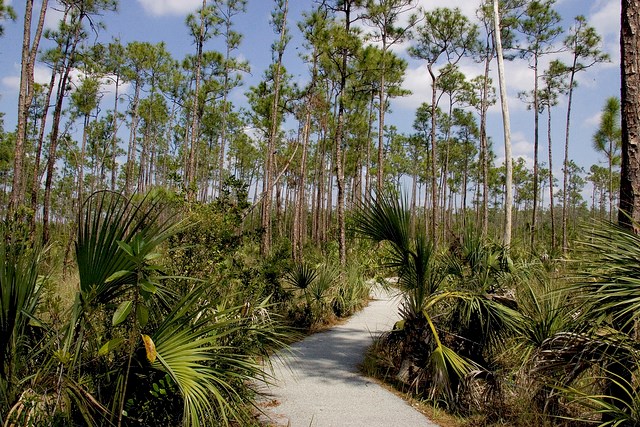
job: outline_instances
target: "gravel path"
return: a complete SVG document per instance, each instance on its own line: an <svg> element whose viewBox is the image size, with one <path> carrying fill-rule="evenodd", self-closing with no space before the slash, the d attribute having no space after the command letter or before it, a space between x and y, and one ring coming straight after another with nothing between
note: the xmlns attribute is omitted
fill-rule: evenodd
<svg viewBox="0 0 640 427"><path fill-rule="evenodd" d="M341 427L346 426L379 427L401 426L406 427L438 427L400 398L358 373L358 364L362 362L365 351L372 341L372 337L392 328L398 319L397 310L398 301L383 292L377 292L376 299L347 322L328 331L312 335L292 346L292 355L284 357L284 361L274 358L274 384L259 387L265 396L261 403L266 416L262 420L273 426L310 427Z"/></svg>

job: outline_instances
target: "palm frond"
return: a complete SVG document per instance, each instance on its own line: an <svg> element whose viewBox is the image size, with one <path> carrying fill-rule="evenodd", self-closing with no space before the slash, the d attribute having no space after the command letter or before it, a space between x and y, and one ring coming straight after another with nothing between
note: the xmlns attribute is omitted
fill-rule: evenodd
<svg viewBox="0 0 640 427"><path fill-rule="evenodd" d="M176 231L179 224L170 216L163 220L164 210L161 205L162 199L155 193L149 193L138 203L132 198L126 199L119 194L104 191L95 193L88 198L83 209L84 213L79 218L79 228L76 246L76 253L80 282L80 291L84 301L97 304L111 302L124 293L136 279L132 271L135 265L132 259L123 249L122 243L131 244L136 240L145 242L144 248L147 253L141 253L140 256L145 256Z"/></svg>
<svg viewBox="0 0 640 427"><path fill-rule="evenodd" d="M297 263L289 269L285 275L285 279L288 284L298 289L305 290L311 286L314 282L318 276L318 271L311 266L307 264L301 263Z"/></svg>
<svg viewBox="0 0 640 427"><path fill-rule="evenodd" d="M401 200L393 194L389 195L379 194L375 197L371 197L367 199L356 213L353 229L356 233L375 242L380 242L387 241L401 250L409 247L410 231L410 213L406 208L407 204L406 197Z"/></svg>
<svg viewBox="0 0 640 427"><path fill-rule="evenodd" d="M569 289L589 307L583 311L593 319L601 319L611 318L615 324L627 329L640 314L640 236L616 224L601 222L597 222L588 233L588 238L580 244L578 254L580 258L579 271L574 284Z"/></svg>
<svg viewBox="0 0 640 427"><path fill-rule="evenodd" d="M3 242L0 246L0 403L0 419L4 413L3 409L13 404L20 391L14 387L18 382L19 364L24 366L23 357L28 358L25 335L29 322L35 319L42 291L42 284L38 276L41 253L40 249L29 244L25 235L21 240L11 229L1 227L0 232L0 238Z"/></svg>
<svg viewBox="0 0 640 427"><path fill-rule="evenodd" d="M212 309L207 304L202 305L201 297L205 287L201 286L185 297L167 317L152 337L156 347L157 359L153 366L168 373L176 383L184 400L184 424L190 426L206 425L207 420L217 420L226 425L233 419L242 420L248 415L244 411L243 397L239 392L239 385L251 379L266 376L260 365L250 356L242 353L225 341L231 334L246 334L256 333L254 328L261 328L260 324L255 323L251 326L247 326L244 319L238 315L244 307L235 307L207 314Z"/></svg>

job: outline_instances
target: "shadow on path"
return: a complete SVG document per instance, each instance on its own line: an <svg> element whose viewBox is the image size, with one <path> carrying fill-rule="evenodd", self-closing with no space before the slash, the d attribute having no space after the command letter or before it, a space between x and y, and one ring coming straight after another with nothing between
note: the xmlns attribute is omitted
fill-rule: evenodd
<svg viewBox="0 0 640 427"><path fill-rule="evenodd" d="M363 310L355 315L346 323L324 332L312 335L292 346L292 354L273 359L274 380L272 385L261 384L259 388L265 395L262 405L266 415L265 421L275 426L307 427L311 426L324 427L358 426L367 427L388 427L392 426L415 427L438 427L400 398L358 373L358 365L362 362L364 355L374 336L391 329L398 318L398 300L385 293L376 292L379 299L373 301Z"/></svg>

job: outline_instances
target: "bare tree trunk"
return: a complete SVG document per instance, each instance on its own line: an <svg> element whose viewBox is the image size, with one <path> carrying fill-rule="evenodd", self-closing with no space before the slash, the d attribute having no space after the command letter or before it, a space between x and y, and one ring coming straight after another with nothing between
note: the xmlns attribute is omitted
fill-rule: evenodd
<svg viewBox="0 0 640 427"><path fill-rule="evenodd" d="M556 233L555 226L554 203L553 169L552 156L552 147L551 124L551 107L550 102L547 106L547 115L548 147L549 175L549 184L550 206L551 228L551 237L552 249L556 249Z"/></svg>
<svg viewBox="0 0 640 427"><path fill-rule="evenodd" d="M222 194L222 191L224 179L224 154L226 145L227 133L228 99L229 89L229 76L230 68L229 70L230 51L230 47L227 43L224 72L223 93L222 107L220 129L221 134L220 135L219 154L218 163L219 176L218 195Z"/></svg>
<svg viewBox="0 0 640 427"><path fill-rule="evenodd" d="M431 184L432 209L431 226L431 237L435 243L437 241L437 227L438 205L439 202L438 198L437 165L436 117L436 105L437 101L436 94L436 77L432 69L431 65L428 65L428 71L432 80L432 90L431 113L431 171L432 175Z"/></svg>
<svg viewBox="0 0 640 427"><path fill-rule="evenodd" d="M272 193L274 183L275 163L274 154L278 128L278 116L282 62L284 51L284 43L286 39L286 25L288 9L288 0L284 4L284 8L282 20L282 26L280 36L280 47L278 50L278 58L275 65L274 86L274 97L271 114L271 118L272 122L268 140L266 157L265 162L264 196L262 210L262 219L261 224L264 231L262 236L261 247L261 254L264 256L270 252L272 236L271 229L271 215Z"/></svg>
<svg viewBox="0 0 640 427"><path fill-rule="evenodd" d="M117 152L118 148L117 145L118 113L119 91L120 75L117 73L115 83L115 96L114 105L112 126L113 126L112 132L111 145L112 159L111 164L111 186L110 184L111 191L116 191L117 173Z"/></svg>
<svg viewBox="0 0 640 427"><path fill-rule="evenodd" d="M534 125L534 154L533 177L533 197L532 214L531 227L530 242L532 250L534 249L536 230L536 224L539 190L538 192L539 170L539 162L538 158L539 146L539 107L538 84L538 59L537 54L534 57L534 82L533 97Z"/></svg>
<svg viewBox="0 0 640 427"><path fill-rule="evenodd" d="M569 153L568 151L570 135L570 124L572 101L575 73L575 69L577 61L575 54L574 59L570 74L568 100L566 121L565 136L564 158L563 169L563 199L562 222L562 242L563 252L566 256L569 247L568 242L568 231L567 227L568 217L568 177Z"/></svg>
<svg viewBox="0 0 640 427"><path fill-rule="evenodd" d="M206 0L203 0L200 15L200 20L199 37L197 43L197 51L195 75L195 84L192 105L191 135L190 146L187 169L187 199L192 202L196 199L196 153L198 143L199 129L199 96L203 51L205 32L205 20Z"/></svg>
<svg viewBox="0 0 640 427"><path fill-rule="evenodd" d="M33 6L33 0L26 0L23 31L22 58L17 118L18 119L14 152L14 160L12 188L7 211L7 218L11 216L24 197L24 173L23 168L25 152L26 129L29 113L29 108L32 102L34 94L34 67L39 44L43 30L45 17L48 4L48 0L42 0L38 23L33 41L31 39L31 33Z"/></svg>
<svg viewBox="0 0 640 427"><path fill-rule="evenodd" d="M308 146L310 137L311 119L311 109L308 102L305 111L305 118L302 135L303 146L298 183L298 188L295 206L293 230L293 256L294 260L302 260L304 243L303 225L307 214L305 188L306 169Z"/></svg>
<svg viewBox="0 0 640 427"><path fill-rule="evenodd" d="M483 182L482 189L482 220L481 234L484 239L488 236L488 199L489 195L488 180L488 167L489 163L488 154L488 143L486 126L487 118L489 86L490 57L489 54L485 60L485 65L483 87L483 91L481 103L480 128L480 150L482 177Z"/></svg>
<svg viewBox="0 0 640 427"><path fill-rule="evenodd" d="M500 95L503 119L503 123L505 152L506 180L505 185L505 218L503 244L507 247L511 246L512 214L513 197L511 145L510 124L510 120L506 88L504 66L500 28L499 1L493 0L494 18L494 33L496 50L498 62L498 68Z"/></svg>
<svg viewBox="0 0 640 427"><path fill-rule="evenodd" d="M131 194L131 190L135 160L136 146L136 137L138 122L138 111L141 81L136 80L135 84L134 97L132 101L131 121L130 126L131 126L127 154L127 160L125 170L125 186L124 191L125 195Z"/></svg>
<svg viewBox="0 0 640 427"><path fill-rule="evenodd" d="M379 103L380 101L379 110L379 122L378 126L379 130L378 139L378 159L377 182L377 193L382 195L384 170L384 130L385 108L385 63L386 39L384 36L382 39L383 44L382 47L382 57L381 61L382 65L380 72Z"/></svg>
<svg viewBox="0 0 640 427"><path fill-rule="evenodd" d="M365 200L369 200L369 196L371 195L371 176L370 172L371 164L371 150L372 142L371 140L373 123L374 119L374 111L375 93L372 93L371 96L369 108L369 116L367 138L366 162L365 181Z"/></svg>
<svg viewBox="0 0 640 427"><path fill-rule="evenodd" d="M84 195L84 166L86 154L86 147L88 135L89 115L85 115L83 125L83 132L81 145L80 158L78 164L78 199L77 203L79 208L78 213L79 215L81 212L81 208L83 203Z"/></svg>
<svg viewBox="0 0 640 427"><path fill-rule="evenodd" d="M34 162L31 187L31 208L34 213L31 219L30 233L32 238L34 238L36 230L36 215L38 200L41 184L42 174L40 170L45 134L46 121L48 116L49 106L55 83L56 71L55 72L56 65L52 71L52 72L42 115L39 132L36 152Z"/></svg>
<svg viewBox="0 0 640 427"><path fill-rule="evenodd" d="M84 15L79 14L76 32L71 36L70 43L65 48L62 55L63 67L56 97L49 148L47 163L45 183L45 188L43 204L43 232L42 239L44 244L48 243L49 239L49 218L50 212L53 177L55 173L55 164L57 157L56 153L59 136L59 130L64 100L71 70L75 62L75 54L79 38L81 28L80 21Z"/></svg>

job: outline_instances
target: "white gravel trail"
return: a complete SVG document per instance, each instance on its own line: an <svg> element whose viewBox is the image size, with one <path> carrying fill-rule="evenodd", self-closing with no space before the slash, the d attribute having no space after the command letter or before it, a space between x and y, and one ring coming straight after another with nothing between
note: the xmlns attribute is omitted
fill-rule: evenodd
<svg viewBox="0 0 640 427"><path fill-rule="evenodd" d="M264 421L273 426L310 427L344 427L348 426L367 427L438 427L400 398L358 373L358 366L363 360L364 355L374 336L391 329L398 318L398 301L382 291L377 291L376 299L346 322L327 331L312 335L292 346L292 354L281 359L273 358L273 366L275 379L271 385L263 385L259 388L265 395L260 406L265 412Z"/></svg>

